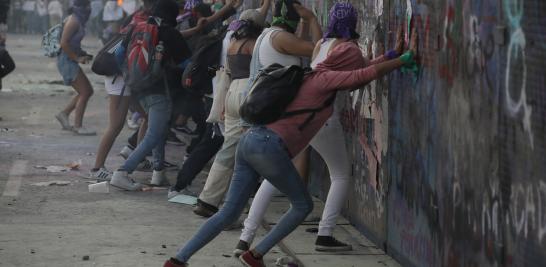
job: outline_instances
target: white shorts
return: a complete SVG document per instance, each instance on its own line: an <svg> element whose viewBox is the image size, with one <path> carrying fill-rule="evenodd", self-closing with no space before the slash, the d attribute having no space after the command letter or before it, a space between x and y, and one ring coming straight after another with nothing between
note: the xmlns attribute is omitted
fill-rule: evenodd
<svg viewBox="0 0 546 267"><path fill-rule="evenodd" d="M105 88L108 94L111 95L121 95L121 92L124 86L124 80L122 76L117 76L116 78L113 76L107 76L109 77L105 77ZM124 96L130 96L130 91L128 87L126 87L124 91Z"/></svg>

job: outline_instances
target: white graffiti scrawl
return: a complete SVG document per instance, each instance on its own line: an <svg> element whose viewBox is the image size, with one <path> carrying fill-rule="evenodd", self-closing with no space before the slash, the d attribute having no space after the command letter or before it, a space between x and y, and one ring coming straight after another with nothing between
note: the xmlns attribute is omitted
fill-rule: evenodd
<svg viewBox="0 0 546 267"><path fill-rule="evenodd" d="M504 8L513 31L511 35L507 56L506 75L505 79L506 101L507 109L511 116L516 116L523 109L523 124L524 130L528 133L530 141L531 148L534 148L533 136L531 122L532 107L527 102L526 89L527 71L525 47L526 47L526 42L525 35L521 26L521 20L524 12L524 0L504 0ZM510 93L510 84L512 65L513 62L521 57L522 63L522 76L520 97L518 101L514 101Z"/></svg>

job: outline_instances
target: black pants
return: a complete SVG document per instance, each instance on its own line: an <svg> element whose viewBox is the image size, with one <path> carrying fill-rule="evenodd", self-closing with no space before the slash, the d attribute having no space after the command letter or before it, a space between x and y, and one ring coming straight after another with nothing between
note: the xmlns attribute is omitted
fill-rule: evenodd
<svg viewBox="0 0 546 267"><path fill-rule="evenodd" d="M205 133L199 143L195 147L192 152L183 164L182 168L178 173L175 188L178 191L182 190L191 184L191 183L202 170L208 162L212 159L222 146L224 138L219 132L218 125L207 123Z"/></svg>
<svg viewBox="0 0 546 267"><path fill-rule="evenodd" d="M210 111L212 104L212 99L208 97L204 97L190 92L185 93L183 109L181 111L182 114L188 117L191 117L196 124L196 128L195 130L198 135L201 136L203 135L206 129L206 119Z"/></svg>
<svg viewBox="0 0 546 267"><path fill-rule="evenodd" d="M3 78L15 69L15 64L13 60L7 51L6 49L0 48L0 89L2 89L2 85L1 80Z"/></svg>
<svg viewBox="0 0 546 267"><path fill-rule="evenodd" d="M196 104L195 108L196 112L192 117L195 123L196 123L196 127L195 132L197 133L197 137L193 138L190 143L190 145L186 149L187 154L191 153L196 146L202 140L205 133L207 126L206 120L208 115L210 112L212 106L212 102L213 102L212 98L206 97L201 97L200 101L202 104L199 108Z"/></svg>

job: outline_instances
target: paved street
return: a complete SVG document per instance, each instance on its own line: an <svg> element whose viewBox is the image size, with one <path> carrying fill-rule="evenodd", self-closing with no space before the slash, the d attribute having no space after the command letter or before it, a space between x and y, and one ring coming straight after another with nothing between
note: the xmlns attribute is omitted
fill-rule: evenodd
<svg viewBox="0 0 546 267"><path fill-rule="evenodd" d="M92 137L74 136L71 132L62 131L54 116L68 100L73 93L73 89L62 85L54 60L41 55L38 36L9 35L8 47L17 64L17 70L3 81L4 87L0 94L0 266L161 266L197 229L205 220L193 214L191 206L167 202L166 189L143 192L126 192L113 189L108 194L88 193L88 186L91 181L85 178L94 161L98 141L107 124L107 98L101 77L90 73L87 65L86 70L96 92L90 101L83 125L98 131L99 135ZM340 226L336 231L336 237L353 245L356 251L343 255L318 253L314 251L315 234L306 231L316 226L318 217L322 210L322 202L316 201L315 210L306 223L275 248L266 257L266 266L275 266L276 259L290 255L303 266L398 266L398 264L367 240L343 219L339 220ZM197 267L220 266L242 266L231 254L237 242L240 230L225 231L193 257L190 264ZM114 169L121 164L122 158L116 154L125 144L131 130L125 128L115 144L107 161L107 168ZM268 212L265 227L274 224L288 206L286 199L278 196ZM185 148L167 145L167 160L181 164ZM82 161L79 169L63 172L49 172L39 166L61 166ZM94 54L100 46L98 39L86 38L83 48ZM198 192L202 187L206 173L203 172L190 189ZM135 179L146 184L149 180L151 173L136 173ZM61 180L65 185L40 186L35 183ZM168 173L171 183L176 178L176 171ZM265 228L261 228L260 233L265 233Z"/></svg>

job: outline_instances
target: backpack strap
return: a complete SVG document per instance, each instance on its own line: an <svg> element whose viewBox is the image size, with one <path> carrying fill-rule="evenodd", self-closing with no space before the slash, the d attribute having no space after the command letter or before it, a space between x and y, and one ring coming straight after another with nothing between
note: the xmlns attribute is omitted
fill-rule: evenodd
<svg viewBox="0 0 546 267"><path fill-rule="evenodd" d="M250 39L246 39L241 45L238 49L236 55L240 55L242 50L245 45L249 40Z"/></svg>
<svg viewBox="0 0 546 267"><path fill-rule="evenodd" d="M301 131L313 120L317 112L319 112L327 108L332 105L335 100L336 96L336 94L334 94L326 100L320 107L316 108L312 108L302 109L286 112L281 116L281 119L293 116L307 113L311 113L306 119L298 128Z"/></svg>

